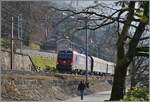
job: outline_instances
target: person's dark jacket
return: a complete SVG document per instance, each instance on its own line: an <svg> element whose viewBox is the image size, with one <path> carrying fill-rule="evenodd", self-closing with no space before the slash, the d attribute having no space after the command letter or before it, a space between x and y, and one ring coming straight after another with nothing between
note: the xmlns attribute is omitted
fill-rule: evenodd
<svg viewBox="0 0 150 102"><path fill-rule="evenodd" d="M78 86L78 90L84 90L86 86L85 85L84 83L80 83Z"/></svg>

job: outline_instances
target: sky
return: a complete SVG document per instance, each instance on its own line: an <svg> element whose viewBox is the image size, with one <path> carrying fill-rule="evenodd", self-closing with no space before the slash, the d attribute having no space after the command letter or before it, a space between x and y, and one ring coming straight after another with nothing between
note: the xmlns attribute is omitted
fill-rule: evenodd
<svg viewBox="0 0 150 102"><path fill-rule="evenodd" d="M96 5L94 1L95 0L51 0L51 2L53 2L58 3L56 4L61 6L57 6L64 9L65 7L66 9L66 5L70 5L67 7L72 7L78 11L81 11L85 8L91 6ZM103 1L101 0L100 2L100 0L96 3L100 4L99 3L104 5L108 5L107 6L115 9L119 9L119 6L116 6L114 2L117 2L115 1ZM104 12L106 13L104 14L112 14L109 12L114 12L110 9L108 9L101 7L101 9L100 11L99 9L95 10L97 9L93 10L97 12L97 13L101 13L101 10Z"/></svg>
<svg viewBox="0 0 150 102"><path fill-rule="evenodd" d="M51 0L52 2L56 2L56 3L64 5L62 4L65 3L70 5L76 8L84 8L90 6L95 5L94 0ZM113 6L114 8L113 1L106 1L100 0L102 1L99 0L98 3L103 2L109 5L111 6L109 7Z"/></svg>

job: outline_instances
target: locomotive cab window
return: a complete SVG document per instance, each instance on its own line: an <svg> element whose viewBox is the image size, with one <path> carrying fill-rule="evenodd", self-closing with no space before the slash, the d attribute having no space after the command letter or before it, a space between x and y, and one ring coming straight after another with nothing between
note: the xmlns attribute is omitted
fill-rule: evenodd
<svg viewBox="0 0 150 102"><path fill-rule="evenodd" d="M71 59L73 55L74 54L70 51L60 51L58 54L58 58L61 59Z"/></svg>

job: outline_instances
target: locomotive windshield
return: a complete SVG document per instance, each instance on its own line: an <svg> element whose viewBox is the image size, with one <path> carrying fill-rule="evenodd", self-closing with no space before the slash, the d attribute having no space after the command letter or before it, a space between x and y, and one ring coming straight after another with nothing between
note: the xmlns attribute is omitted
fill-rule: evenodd
<svg viewBox="0 0 150 102"><path fill-rule="evenodd" d="M61 59L71 59L73 54L72 51L60 51L58 54L58 58Z"/></svg>

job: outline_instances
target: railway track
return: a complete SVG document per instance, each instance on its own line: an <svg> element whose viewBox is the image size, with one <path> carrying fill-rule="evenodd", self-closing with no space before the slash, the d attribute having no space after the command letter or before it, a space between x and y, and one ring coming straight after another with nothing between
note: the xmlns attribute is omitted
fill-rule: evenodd
<svg viewBox="0 0 150 102"><path fill-rule="evenodd" d="M49 80L64 79L69 80L73 79L80 80L85 80L86 76L85 75L69 74L56 73L48 72L36 72L26 71L10 70L2 70L1 73L2 77L6 77L4 78L8 77L7 78L12 76L12 77L16 78L14 77L20 77L29 79L32 78L44 79ZM89 75L88 78L90 80L99 80L103 81L107 80L111 80L114 78L111 76L99 76Z"/></svg>

